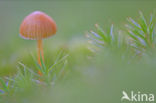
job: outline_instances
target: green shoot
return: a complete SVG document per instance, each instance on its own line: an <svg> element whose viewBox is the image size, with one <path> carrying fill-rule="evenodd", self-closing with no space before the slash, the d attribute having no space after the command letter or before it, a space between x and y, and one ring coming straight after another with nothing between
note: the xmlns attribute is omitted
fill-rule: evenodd
<svg viewBox="0 0 156 103"><path fill-rule="evenodd" d="M130 17L127 19L129 24L126 25L126 26L128 32L128 36L129 35L131 39L130 38L131 42L130 41L131 45L136 51L137 52L141 53L146 51L147 49L151 49L155 48L155 33L154 29L155 25L154 22L154 18L152 14L148 23L147 21L142 13L143 12L139 12L140 16L138 20L138 22L137 22L131 18Z"/></svg>
<svg viewBox="0 0 156 103"><path fill-rule="evenodd" d="M112 24L108 33L105 32L100 26L96 24L95 26L96 28L96 32L92 31L89 32L87 36L88 36L89 42L90 40L92 44L95 45L96 48L104 48L112 50L110 51L119 50L119 51L126 50L129 46L127 44L125 37L121 35L121 33L119 32L115 34L114 33L114 25Z"/></svg>
<svg viewBox="0 0 156 103"><path fill-rule="evenodd" d="M35 65L37 69L37 70L41 71L42 75L43 76L39 76L40 79L44 81L42 82L46 82L48 85L52 82L53 78L54 77L56 73L55 68L56 70L58 65L59 68L64 68L65 63L66 65L65 61L67 61L68 54L65 54L64 56L62 49L58 54L56 59L54 63L53 62L53 66L52 64L48 69L45 64L46 63L44 63L42 58L40 58L41 62L41 67L37 62L37 60L35 60L33 55L32 55Z"/></svg>
<svg viewBox="0 0 156 103"><path fill-rule="evenodd" d="M0 85L1 83L0 88L0 95L5 94L3 93L8 93L9 91L9 85L10 87L9 82L5 82L1 77L0 79Z"/></svg>

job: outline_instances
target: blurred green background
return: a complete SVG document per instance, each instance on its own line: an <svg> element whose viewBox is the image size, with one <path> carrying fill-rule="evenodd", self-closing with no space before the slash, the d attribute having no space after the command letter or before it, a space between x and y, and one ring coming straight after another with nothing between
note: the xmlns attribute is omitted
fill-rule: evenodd
<svg viewBox="0 0 156 103"><path fill-rule="evenodd" d="M71 61L69 61L70 69L76 69L76 73L74 72L67 77L66 83L62 82L57 85L52 92L43 93L47 95L41 94L39 97L33 98L32 103L43 103L44 100L50 103L52 96L54 103L90 103L94 102L102 103L106 102L111 103L120 103L121 91L125 89L128 91L134 90L138 91L138 89L144 92L148 91L151 92L156 91L156 86L155 81L151 81L151 79L154 80L156 71L155 66L154 60L145 61L141 64L137 65L121 65L120 61L113 58L98 56L94 62L88 65L88 62L86 63L84 58L89 52L85 49L87 45L86 44L85 33L90 30L94 29L94 24L99 23L103 28L108 28L112 23L119 29L123 29L127 17L137 18L138 14L138 11L142 11L147 18L153 12L155 12L156 6L156 0L108 0L88 1L90 0L82 1L84 0L76 1L69 0L63 1L64 0L58 1L56 0L52 1L48 0L30 1L32 0L25 1L16 0L12 1L7 1L0 1L0 76L4 76L13 75L16 71L16 67L19 61L25 64L30 67L34 67L32 61L30 54L32 51L35 56L36 54L36 41L29 40L25 40L19 37L19 28L21 23L25 16L32 12L37 10L45 12L55 20L58 28L58 31L55 36L44 40L44 47L46 63L49 64L55 59L57 51L61 48L68 48L71 53ZM37 98L41 98L42 96L42 101ZM83 70L83 74L79 74ZM76 75L73 78L72 74ZM26 102L20 102L23 103L28 103ZM149 64L152 62L154 64ZM142 65L142 67L138 66Z"/></svg>
<svg viewBox="0 0 156 103"><path fill-rule="evenodd" d="M15 1L8 0L4 1L0 1L0 36L1 34L0 41L0 71L1 76L7 69L15 71L14 70L17 59L19 59L25 54L23 53L28 54L27 52L34 51L36 46L35 47L36 43L37 42L29 40L25 40L19 37L19 27L21 23L25 16L34 11L39 10L45 12L55 20L58 28L58 31L56 35L46 40L44 40L45 44L50 44L44 49L46 50L49 48L57 47L57 45L62 44L68 45L69 44L73 44L73 42L81 42L84 40L84 36L85 32L94 28L94 24L98 23L99 24L103 27L107 28L108 26L109 28L112 23L119 29L123 27L126 21L126 17L130 16L133 17L137 17L138 12L139 10L144 12L145 16L149 16L155 9L156 1L154 0L110 0L112 1L106 0L101 0L95 1L91 0L91 1L87 0L83 1L84 0L77 1L67 0L65 1L61 0L57 1L57 0L52 1L48 0L42 1L43 0L36 1L30 0L26 1L14 0Z"/></svg>

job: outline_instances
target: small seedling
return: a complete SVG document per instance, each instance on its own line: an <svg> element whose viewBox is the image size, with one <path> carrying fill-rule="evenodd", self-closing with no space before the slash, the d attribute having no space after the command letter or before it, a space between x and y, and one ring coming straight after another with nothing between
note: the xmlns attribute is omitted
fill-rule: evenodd
<svg viewBox="0 0 156 103"><path fill-rule="evenodd" d="M131 39L130 45L135 49L137 53L142 54L147 51L151 50L155 48L155 33L154 29L155 27L154 18L152 14L148 23L148 21L147 21L142 13L143 12L139 12L140 15L138 21L136 21L129 17L127 20L128 20L128 24L126 24L126 28L130 37L130 41Z"/></svg>

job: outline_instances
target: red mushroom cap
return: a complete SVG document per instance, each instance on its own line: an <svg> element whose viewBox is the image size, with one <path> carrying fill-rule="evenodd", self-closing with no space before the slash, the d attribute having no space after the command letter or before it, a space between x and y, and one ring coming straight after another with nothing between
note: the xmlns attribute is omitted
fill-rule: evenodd
<svg viewBox="0 0 156 103"><path fill-rule="evenodd" d="M47 38L55 34L56 32L56 24L54 20L46 14L40 11L36 11L32 13L27 16L23 21L20 27L20 36L25 39L38 40L40 40L44 38Z"/></svg>

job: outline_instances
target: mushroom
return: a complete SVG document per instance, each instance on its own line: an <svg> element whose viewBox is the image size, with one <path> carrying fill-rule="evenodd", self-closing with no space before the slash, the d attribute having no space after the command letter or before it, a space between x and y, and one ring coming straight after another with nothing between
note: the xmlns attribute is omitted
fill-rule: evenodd
<svg viewBox="0 0 156 103"><path fill-rule="evenodd" d="M20 35L23 39L36 40L37 40L37 43L38 47L37 45L38 50L37 48L38 54L38 63L41 67L41 57L44 62L44 56L43 52L42 39L47 38L55 34L56 32L56 24L55 22L51 17L44 13L40 11L36 11L34 12L33 12L26 17L25 18L21 24L20 27Z"/></svg>

